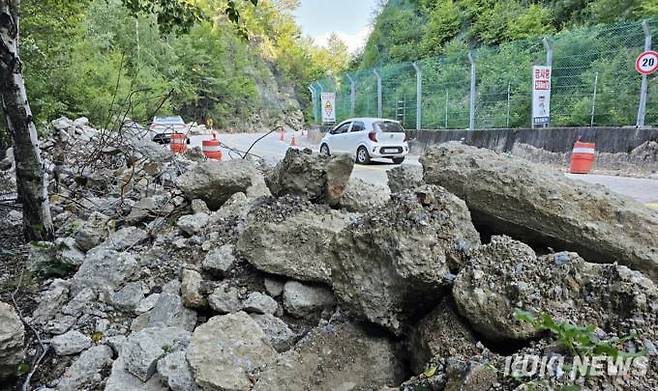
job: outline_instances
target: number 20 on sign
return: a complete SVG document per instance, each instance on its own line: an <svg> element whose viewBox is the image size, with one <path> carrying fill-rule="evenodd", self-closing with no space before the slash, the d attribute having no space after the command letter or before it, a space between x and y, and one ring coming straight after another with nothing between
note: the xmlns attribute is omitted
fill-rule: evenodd
<svg viewBox="0 0 658 391"><path fill-rule="evenodd" d="M637 59L636 64L636 70L641 74L646 75L650 75L658 70L658 52L654 51L646 51L640 55Z"/></svg>

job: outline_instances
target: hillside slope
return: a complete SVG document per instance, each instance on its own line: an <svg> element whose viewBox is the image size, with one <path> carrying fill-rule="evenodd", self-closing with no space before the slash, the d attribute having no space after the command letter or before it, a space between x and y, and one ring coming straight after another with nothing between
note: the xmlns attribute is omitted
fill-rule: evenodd
<svg viewBox="0 0 658 391"><path fill-rule="evenodd" d="M555 33L578 26L610 23L625 20L635 20L658 15L658 2L654 0L596 0L592 1L578 0L561 1L553 0L536 1L520 0L388 0L382 7L374 21L373 31L359 59L354 62L358 67L367 68L384 63L409 61L441 54L451 42L458 41L469 46L492 45Z"/></svg>

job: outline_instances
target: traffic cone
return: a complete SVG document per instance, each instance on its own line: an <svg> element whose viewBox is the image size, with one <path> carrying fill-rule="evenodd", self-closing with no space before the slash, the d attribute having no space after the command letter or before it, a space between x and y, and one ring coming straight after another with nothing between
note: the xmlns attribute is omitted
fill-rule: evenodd
<svg viewBox="0 0 658 391"><path fill-rule="evenodd" d="M296 139L294 134L294 132L291 140L290 145L291 146L297 146Z"/></svg>
<svg viewBox="0 0 658 391"><path fill-rule="evenodd" d="M283 141L281 142L285 141L285 131L282 129L280 133L280 141Z"/></svg>

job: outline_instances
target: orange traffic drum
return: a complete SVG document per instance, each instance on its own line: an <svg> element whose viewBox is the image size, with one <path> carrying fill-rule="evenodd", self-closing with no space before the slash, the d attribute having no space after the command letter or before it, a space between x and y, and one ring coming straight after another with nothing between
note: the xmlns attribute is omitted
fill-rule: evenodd
<svg viewBox="0 0 658 391"><path fill-rule="evenodd" d="M585 143L577 141L574 146L571 156L570 173L577 174L588 174L592 169L595 158L595 143Z"/></svg>
<svg viewBox="0 0 658 391"><path fill-rule="evenodd" d="M213 160L221 160L223 156L220 148L221 144L219 140L214 139L210 140L206 140L202 141L202 148L204 156L208 159Z"/></svg>
<svg viewBox="0 0 658 391"><path fill-rule="evenodd" d="M181 133L173 133L171 136L171 140L170 145L171 151L177 154L181 154L185 152L187 148L186 141L186 135Z"/></svg>

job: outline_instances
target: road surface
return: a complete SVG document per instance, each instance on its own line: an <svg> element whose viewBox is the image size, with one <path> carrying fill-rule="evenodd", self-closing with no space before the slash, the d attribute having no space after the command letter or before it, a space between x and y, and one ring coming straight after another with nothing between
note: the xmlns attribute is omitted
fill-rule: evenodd
<svg viewBox="0 0 658 391"><path fill-rule="evenodd" d="M658 180L650 179L597 175L576 175L566 174L569 178L602 185L617 193L627 196L654 208L658 209ZM265 137L252 148L251 153L260 156L269 163L274 164L283 158L290 145L292 133L287 132L283 141L280 140L280 133L274 133ZM390 160L375 160L372 164L367 166L355 165L353 175L367 182L382 185L387 183L386 171L396 167ZM221 134L217 136L224 146L245 151L263 134ZM306 137L297 132L295 138L296 144L300 147L307 147L317 150L318 146L308 142ZM211 138L209 136L191 136L191 146L200 146L202 140ZM411 165L420 165L417 156L408 156L404 164ZM225 158L239 158L238 154L224 147L223 151Z"/></svg>

